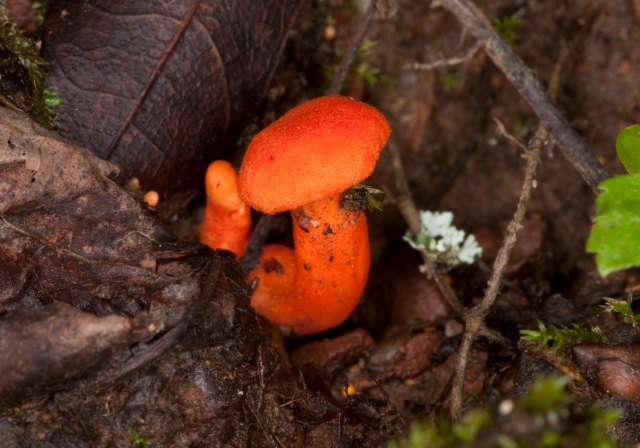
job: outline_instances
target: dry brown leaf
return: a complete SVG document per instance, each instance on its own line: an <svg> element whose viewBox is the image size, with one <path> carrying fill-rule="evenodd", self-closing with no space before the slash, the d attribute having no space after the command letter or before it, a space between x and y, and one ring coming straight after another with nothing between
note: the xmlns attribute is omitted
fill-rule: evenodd
<svg viewBox="0 0 640 448"><path fill-rule="evenodd" d="M49 87L59 93L63 102L56 110L59 129L71 141L120 166L124 175L139 177L144 188L165 192L176 192L189 188L201 189L207 163L215 156L220 157L225 147L233 142L245 124L245 118L264 94L276 66L288 32L302 0L250 0L229 2L217 0L168 1L99 0L88 2L61 0L48 4L44 27L42 56L49 62Z"/></svg>

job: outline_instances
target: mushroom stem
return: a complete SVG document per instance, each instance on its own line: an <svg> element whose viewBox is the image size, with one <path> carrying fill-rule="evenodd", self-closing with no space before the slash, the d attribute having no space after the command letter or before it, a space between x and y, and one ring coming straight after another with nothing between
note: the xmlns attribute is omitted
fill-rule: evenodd
<svg viewBox="0 0 640 448"><path fill-rule="evenodd" d="M249 279L258 278L259 282L252 300L252 305L258 313L266 317L275 325L290 325L297 335L313 334L333 328L346 320L356 307L366 285L369 268L369 245L366 218L363 211L348 211L341 207L342 195L336 195L292 211L295 252L286 252L287 248L275 250L267 245L263 254L260 267L249 275ZM290 271L294 268L293 279Z"/></svg>
<svg viewBox="0 0 640 448"><path fill-rule="evenodd" d="M237 191L237 174L231 165L226 161L218 160L210 164L207 170L205 181L207 200L204 218L200 230L201 242L215 249L226 249L236 253L237 259L243 254L249 241L251 224L250 209L239 197Z"/></svg>

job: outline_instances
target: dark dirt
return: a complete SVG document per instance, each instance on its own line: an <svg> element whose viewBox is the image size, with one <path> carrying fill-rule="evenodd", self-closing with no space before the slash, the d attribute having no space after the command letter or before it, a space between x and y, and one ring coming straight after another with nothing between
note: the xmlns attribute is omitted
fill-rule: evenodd
<svg viewBox="0 0 640 448"><path fill-rule="evenodd" d="M248 307L249 293L238 265L225 252L200 254L197 259L220 270L210 304L185 318L195 324L144 363L121 376L123 365L158 342L141 336L134 346L113 348L102 374L96 366L62 383L48 383L23 399L0 406L0 446L49 447L127 447L146 437L156 446L285 447L384 447L387 439L405 433L411 420L449 411L451 383L463 328L460 317L453 315L435 286L417 271L420 260L401 238L408 228L393 202L386 201L383 212L369 213L373 265L370 285L357 312L343 325L324 334L287 341ZM482 51L463 64L427 71L416 70L410 65L463 54L473 43L450 13L416 0L399 0L395 16L376 19L367 38L377 42L360 61L384 75L375 86L351 76L347 93L380 108L392 125L392 141L400 150L414 198L421 209L453 211L456 226L475 233L485 249L482 263L452 270L447 277L463 303L469 307L482 298L505 226L515 210L526 166L520 149L500 135L493 120L499 119L507 130L526 145L539 122L531 109ZM515 342L511 349L480 339L472 348L465 376L465 405L470 408L479 399L489 404L522 391L535 374L548 368L520 352L515 346L521 329L535 328L537 319L554 324L596 324L608 332L616 322L599 307L604 296L622 297L638 275L634 270L601 278L585 248L596 196L557 148L544 153L525 221L500 294L486 323ZM615 155L614 140L619 129L640 122L640 91L638 87L640 22L631 2L574 0L528 1L477 1L490 20L509 15L521 19L513 29L514 48L545 86L565 49L556 104L612 176L624 172ZM321 93L328 84L326 73L335 68L363 16L355 1L317 0L304 4L267 95L236 147L235 162L239 162L248 140L256 131L294 105ZM626 409L617 429L621 441L628 444L639 442L640 412L638 402L634 370L620 383L602 385L603 369L616 369L615 364L593 366L601 348L581 348L590 357L585 368L604 405ZM160 214L183 237L193 239L193 199L183 195L161 207ZM392 165L384 152L369 184L395 192ZM620 358L637 358L637 353L619 340L615 348ZM286 235L286 219L273 230L270 240ZM204 320L225 321L225 337ZM137 309L118 313L130 317L141 312ZM332 38L329 22L338 34Z"/></svg>

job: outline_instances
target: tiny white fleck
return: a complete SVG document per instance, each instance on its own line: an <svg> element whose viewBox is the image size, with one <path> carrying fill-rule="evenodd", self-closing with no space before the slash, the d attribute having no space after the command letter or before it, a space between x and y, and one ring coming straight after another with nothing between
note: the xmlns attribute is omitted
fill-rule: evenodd
<svg viewBox="0 0 640 448"><path fill-rule="evenodd" d="M506 399L499 403L499 413L502 415L509 415L513 410L515 406L515 404L513 400L509 399Z"/></svg>

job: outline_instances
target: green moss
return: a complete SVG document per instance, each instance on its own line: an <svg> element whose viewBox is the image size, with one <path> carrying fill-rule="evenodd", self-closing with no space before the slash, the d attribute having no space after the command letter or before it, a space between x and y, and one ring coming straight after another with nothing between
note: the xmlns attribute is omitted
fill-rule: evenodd
<svg viewBox="0 0 640 448"><path fill-rule="evenodd" d="M619 300L612 298L605 297L604 300L606 304L601 306L608 311L619 315L624 321L634 326L638 330L640 319L640 314L635 314L632 308L633 293L630 293L626 300Z"/></svg>
<svg viewBox="0 0 640 448"><path fill-rule="evenodd" d="M515 38L515 27L521 23L521 19L513 16L504 16L499 18L498 18L493 21L494 28L496 31L505 42L510 45L513 45Z"/></svg>
<svg viewBox="0 0 640 448"><path fill-rule="evenodd" d="M6 0L0 0L0 40L5 49L17 59L18 64L25 69L31 82L33 107L36 117L43 126L50 128L54 127L52 115L52 110L55 106L61 104L57 94L45 88L44 80L46 75L43 66L47 64L38 54L38 47L34 41L25 35L12 20L6 6ZM42 2L38 5L39 11L44 11ZM10 99L11 95L5 92Z"/></svg>
<svg viewBox="0 0 640 448"><path fill-rule="evenodd" d="M129 441L132 448L140 448L152 446L152 443L149 438L143 435L139 434L137 428L132 428L128 430L129 437Z"/></svg>
<svg viewBox="0 0 640 448"><path fill-rule="evenodd" d="M458 448L475 446L511 448L566 447L595 448L612 448L618 446L616 440L606 433L621 415L619 411L603 410L596 404L585 408L566 388L569 381L566 377L551 376L539 378L526 395L518 400L504 400L509 406L499 406L495 413L486 408L473 409L466 413L458 423L453 424L445 417L435 417L435 424L424 422L413 424L405 439L389 442L386 448Z"/></svg>
<svg viewBox="0 0 640 448"><path fill-rule="evenodd" d="M569 353L575 345L588 342L609 342L608 338L602 332L597 326L592 327L590 330L579 324L573 324L573 328L567 327L563 325L558 326L546 325L542 322L538 320L539 330L521 330L521 340L527 344L534 344L543 347L547 347L551 350L555 351L559 350L565 353Z"/></svg>
<svg viewBox="0 0 640 448"><path fill-rule="evenodd" d="M408 437L405 440L393 441L388 444L388 448L445 448L458 446L475 441L481 429L489 427L492 423L492 418L488 409L473 409L466 414L458 424L452 424L449 419L442 417L437 418L435 427L426 422L417 423L411 426Z"/></svg>

